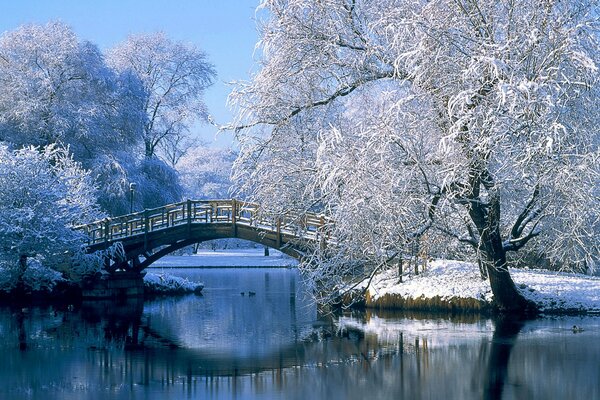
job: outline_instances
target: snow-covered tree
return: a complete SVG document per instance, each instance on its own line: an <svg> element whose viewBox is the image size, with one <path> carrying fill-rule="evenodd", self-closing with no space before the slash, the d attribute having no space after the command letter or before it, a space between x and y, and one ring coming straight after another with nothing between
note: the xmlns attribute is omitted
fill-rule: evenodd
<svg viewBox="0 0 600 400"><path fill-rule="evenodd" d="M183 194L177 171L160 159L156 158L149 159L145 158L141 160L139 167L139 174L140 180L139 182L141 201L144 208L150 208L159 207L171 203L181 201Z"/></svg>
<svg viewBox="0 0 600 400"><path fill-rule="evenodd" d="M75 225L82 224L101 217L95 202L94 184L90 174L82 169L65 150L51 144L43 148L27 147L14 151L4 144L0 143L0 272L3 290L10 290L27 277L27 269L32 264L34 268L33 274L45 275L56 278L57 274L47 270L54 270L69 262L71 257L81 251L84 237L82 233L73 229Z"/></svg>
<svg viewBox="0 0 600 400"><path fill-rule="evenodd" d="M133 146L138 141L145 116L138 111L140 105L135 103L143 93L140 82L128 74L117 75L108 68L98 47L88 41L80 41L70 27L60 22L52 22L45 25L25 25L0 36L0 84L3 88L0 94L0 139L22 146L32 145L43 146L57 142L68 147L78 160L85 161L117 148Z"/></svg>
<svg viewBox="0 0 600 400"><path fill-rule="evenodd" d="M143 155L143 127L147 116L142 111L145 93L142 82L130 72L114 72L105 64L103 56L94 44L79 40L71 28L59 22L53 22L43 25L26 25L0 36L0 82L3 89L0 95L0 139L22 147L33 146L44 146L57 143L68 148L76 161L81 162L84 168L91 170L99 189L100 205L111 214L119 213L123 210L120 204L128 201L119 197L124 188L129 186L128 177L135 174L140 162L136 154ZM106 171L121 171L127 182L123 183Z"/></svg>
<svg viewBox="0 0 600 400"><path fill-rule="evenodd" d="M191 199L211 199L228 198L231 185L230 177L233 163L236 157L236 153L228 149L214 149L206 147L197 146L189 150L179 161L177 165L177 169L180 175L182 185L184 189L185 196Z"/></svg>
<svg viewBox="0 0 600 400"><path fill-rule="evenodd" d="M126 41L110 51L108 55L109 64L118 71L133 73L143 84L145 94L142 111L147 117L143 135L145 147L145 157L150 158L156 155L161 146L167 147L177 143L175 139L185 136L194 122L205 119L208 114L202 99L205 89L212 84L215 74L213 66L207 61L205 53L193 46L171 40L162 33L141 35L132 35Z"/></svg>
<svg viewBox="0 0 600 400"><path fill-rule="evenodd" d="M231 98L240 108L236 125L242 150L236 164L236 176L242 180L241 189L263 204L273 204L272 213L320 209L332 217L335 243L315 251L322 263L304 263L305 270L318 282L333 291L346 284L357 263L363 264L363 275L401 255L410 243L425 240L425 234L470 245L487 271L496 303L504 310L521 310L529 306L515 287L508 270L510 252L535 248L556 263L593 263L599 255L599 210L600 142L598 130L598 8L594 1L438 1L416 2L408 0L264 0L261 5L270 15L262 24L262 67L251 83L240 85Z"/></svg>
<svg viewBox="0 0 600 400"><path fill-rule="evenodd" d="M157 159L147 159L145 152L145 129L149 120L154 118L158 127L167 115L186 114L182 104L191 109L201 97L202 86L196 78L186 75L201 74L190 60L192 53L177 55L178 61L169 66L167 57L173 57L181 48L159 35L164 46L171 45L171 53L161 53L156 46L163 69L152 72L155 79L168 71L174 81L154 81L151 86L134 68L111 68L105 62L104 57L95 45L78 39L71 28L59 22L52 22L45 25L25 25L0 37L0 82L4 88L0 96L0 139L19 147L44 146L55 143L69 148L75 160L90 171L98 188L99 205L112 216L128 213L130 209L130 183L137 183L134 201L136 210L179 200L181 191L174 168ZM162 139L166 142L173 137L180 137L184 132L169 128ZM155 100L164 84L171 84L160 99ZM155 108L150 116L149 104L154 104ZM174 106L178 100L180 109ZM174 148L174 156L180 156ZM178 119L177 124L187 119Z"/></svg>

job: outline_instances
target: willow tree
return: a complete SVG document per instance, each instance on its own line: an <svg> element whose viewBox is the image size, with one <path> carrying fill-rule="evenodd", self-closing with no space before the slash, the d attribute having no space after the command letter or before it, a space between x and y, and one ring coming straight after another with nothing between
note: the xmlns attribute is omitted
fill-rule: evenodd
<svg viewBox="0 0 600 400"><path fill-rule="evenodd" d="M240 189L261 202L277 205L268 211L275 213L319 208L333 217L337 245L326 249L329 262L304 265L310 275L337 290L346 265L369 258L384 262L390 255L401 254L408 243L428 232L472 246L487 273L498 308L517 312L529 306L510 277L508 253L536 247L554 261L592 265L598 258L599 159L597 7L594 1L456 0L413 1L409 0L265 0L261 5L269 14L261 24L261 68L249 83L240 85L231 97L239 108L237 126L241 149L235 173L242 183Z"/></svg>

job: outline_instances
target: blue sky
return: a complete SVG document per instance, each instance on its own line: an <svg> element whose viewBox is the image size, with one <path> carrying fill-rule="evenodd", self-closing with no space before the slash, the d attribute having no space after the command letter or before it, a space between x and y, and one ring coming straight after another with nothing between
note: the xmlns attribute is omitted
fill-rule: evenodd
<svg viewBox="0 0 600 400"><path fill-rule="evenodd" d="M51 20L59 20L71 26L81 39L85 39L97 44L102 49L107 49L122 41L131 33L146 33L162 31L173 39L193 43L205 51L209 59L215 66L218 74L217 81L206 93L205 99L210 112L218 123L223 124L230 121L231 115L225 103L231 88L225 83L234 80L248 80L253 66L253 53L257 38L254 16L258 0L70 0L0 0L0 32L12 30L25 23L44 23ZM216 129L206 124L194 128L194 132L213 146L226 147L232 143L231 133L224 133L216 137Z"/></svg>

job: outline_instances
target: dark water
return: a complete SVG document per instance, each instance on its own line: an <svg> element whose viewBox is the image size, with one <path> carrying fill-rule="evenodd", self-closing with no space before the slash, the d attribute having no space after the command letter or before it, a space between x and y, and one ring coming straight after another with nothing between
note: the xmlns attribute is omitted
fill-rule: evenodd
<svg viewBox="0 0 600 400"><path fill-rule="evenodd" d="M357 313L333 317L320 316L315 306L304 296L302 282L294 269L200 269L168 271L205 282L205 295L160 299L144 303L133 301L121 304L94 302L72 307L0 308L0 399L384 399L600 399L600 318L562 317L524 322L426 315ZM584 332L573 333L572 325L583 326Z"/></svg>

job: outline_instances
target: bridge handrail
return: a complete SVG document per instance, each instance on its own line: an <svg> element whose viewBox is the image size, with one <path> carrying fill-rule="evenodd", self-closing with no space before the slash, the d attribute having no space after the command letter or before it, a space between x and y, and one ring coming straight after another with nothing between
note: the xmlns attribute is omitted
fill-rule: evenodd
<svg viewBox="0 0 600 400"><path fill-rule="evenodd" d="M285 235L301 238L317 239L323 236L327 220L323 214L309 213L294 215L290 214L278 219L261 217L259 205L234 199L218 199L216 200L188 200L121 216L104 219L76 227L86 233L88 237L88 245L110 242L148 233L181 225L210 223L252 226Z"/></svg>

